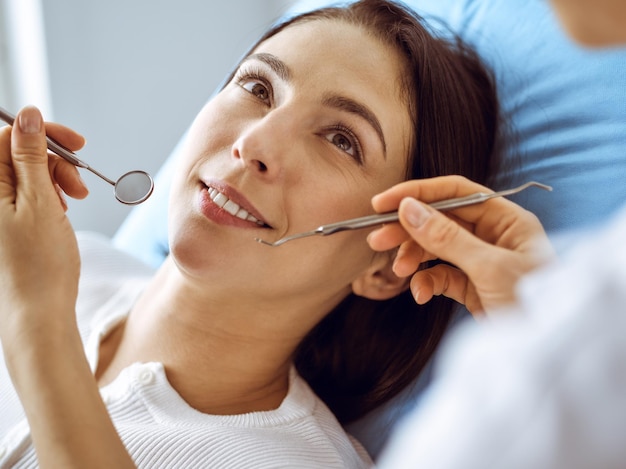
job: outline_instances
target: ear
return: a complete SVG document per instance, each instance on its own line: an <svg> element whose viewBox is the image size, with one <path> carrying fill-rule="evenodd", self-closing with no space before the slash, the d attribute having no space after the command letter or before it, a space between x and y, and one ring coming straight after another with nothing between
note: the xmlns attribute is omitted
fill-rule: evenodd
<svg viewBox="0 0 626 469"><path fill-rule="evenodd" d="M382 253L376 253L374 260L371 264L352 284L352 290L354 294L373 300L386 300L398 295L408 288L411 277L405 278L401 278L395 275L392 268L395 257L395 251Z"/></svg>

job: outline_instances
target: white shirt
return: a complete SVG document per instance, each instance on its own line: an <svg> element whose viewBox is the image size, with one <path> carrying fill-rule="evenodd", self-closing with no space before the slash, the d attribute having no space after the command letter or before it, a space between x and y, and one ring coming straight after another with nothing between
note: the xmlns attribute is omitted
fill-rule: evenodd
<svg viewBox="0 0 626 469"><path fill-rule="evenodd" d="M602 231L585 234L583 242L568 250L561 261L528 277L519 286L519 305L516 310L478 324L470 321L458 330L446 343L436 368L434 382L420 406L397 430L380 461L380 468L477 469L597 468L608 469L626 468L626 210Z"/></svg>
<svg viewBox="0 0 626 469"><path fill-rule="evenodd" d="M347 435L330 411L293 368L291 373L288 393L278 409L239 415L208 415L191 408L170 385L161 363L135 363L122 371L114 381L101 389L101 394L122 441L138 466L148 468L192 468L197 467L232 468L355 468L372 467L372 462L358 442ZM77 306L79 329L84 340L87 357L93 369L97 366L100 341L125 316L153 273L150 269L132 258L113 249L105 238L88 234L78 234L83 267ZM36 457L23 411L12 387L0 353L0 467L28 468L37 467Z"/></svg>

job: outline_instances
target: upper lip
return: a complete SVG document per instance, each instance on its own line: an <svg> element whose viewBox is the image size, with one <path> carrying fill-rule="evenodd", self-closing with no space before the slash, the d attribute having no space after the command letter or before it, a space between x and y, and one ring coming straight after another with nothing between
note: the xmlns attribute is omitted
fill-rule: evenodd
<svg viewBox="0 0 626 469"><path fill-rule="evenodd" d="M271 227L260 212L246 197L234 188L223 181L211 180L206 180L202 183L208 188L213 188L225 195L230 200L238 205L260 221L267 227Z"/></svg>

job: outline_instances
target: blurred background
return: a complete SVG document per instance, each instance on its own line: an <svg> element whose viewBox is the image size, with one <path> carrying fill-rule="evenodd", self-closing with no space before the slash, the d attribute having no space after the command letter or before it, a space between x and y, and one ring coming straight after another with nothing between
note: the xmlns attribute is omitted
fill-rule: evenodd
<svg viewBox="0 0 626 469"><path fill-rule="evenodd" d="M34 104L42 110L45 119L60 122L75 129L87 138L87 146L77 154L80 158L109 178L114 180L127 171L141 168L154 176L199 110L234 66L240 57L265 30L289 8L294 0L233 0L218 2L203 0L60 0L0 0L0 105L14 113L25 104ZM89 230L112 235L132 208L116 202L111 185L82 169L81 174L90 188L90 196L84 201L69 201L68 216L76 230Z"/></svg>

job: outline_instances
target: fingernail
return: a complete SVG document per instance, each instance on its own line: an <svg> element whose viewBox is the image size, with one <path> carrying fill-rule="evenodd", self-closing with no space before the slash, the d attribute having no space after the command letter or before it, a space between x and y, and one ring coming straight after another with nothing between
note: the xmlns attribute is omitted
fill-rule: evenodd
<svg viewBox="0 0 626 469"><path fill-rule="evenodd" d="M39 133L41 129L42 124L42 120L40 115L37 109L31 106L27 106L29 107L24 108L20 114L19 113L18 124L20 129L23 133L30 134Z"/></svg>
<svg viewBox="0 0 626 469"><path fill-rule="evenodd" d="M397 270L399 262L397 258L393 260L392 269L393 273L397 276L400 276Z"/></svg>
<svg viewBox="0 0 626 469"><path fill-rule="evenodd" d="M416 200L411 198L405 198L402 203L406 220L412 227L418 228L424 224L431 214L426 208Z"/></svg>
<svg viewBox="0 0 626 469"><path fill-rule="evenodd" d="M88 187L84 180L83 179L79 173L78 178L78 182L86 189L88 189Z"/></svg>
<svg viewBox="0 0 626 469"><path fill-rule="evenodd" d="M420 289L418 288L412 288L411 291L412 294L415 302L419 305L421 305L420 300Z"/></svg>

